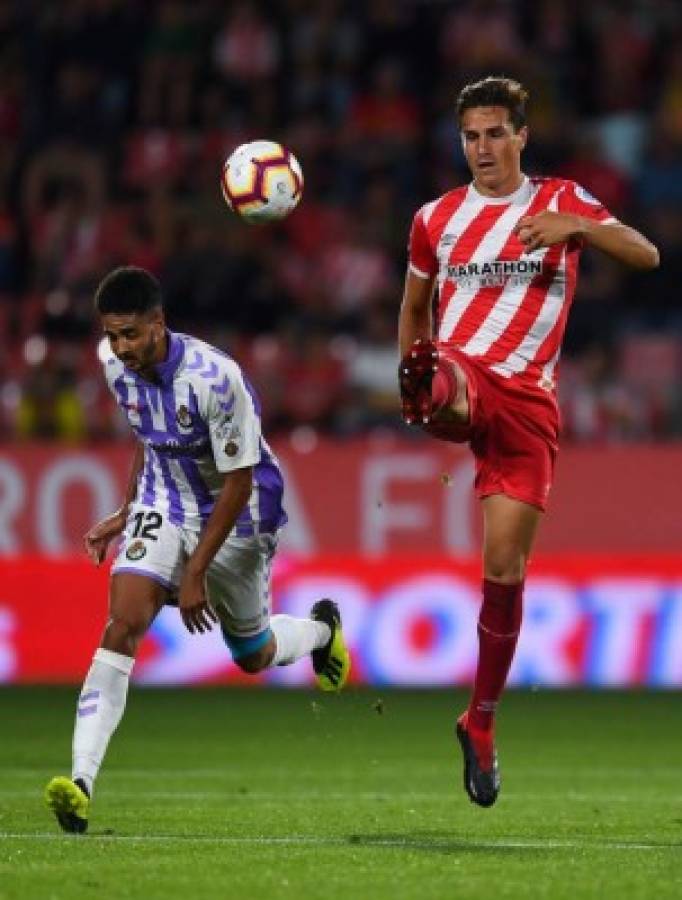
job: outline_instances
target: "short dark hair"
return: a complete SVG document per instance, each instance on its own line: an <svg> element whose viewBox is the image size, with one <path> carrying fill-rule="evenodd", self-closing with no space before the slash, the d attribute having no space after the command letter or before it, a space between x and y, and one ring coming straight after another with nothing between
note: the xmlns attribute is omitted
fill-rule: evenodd
<svg viewBox="0 0 682 900"><path fill-rule="evenodd" d="M516 80L502 76L489 76L484 79L467 84L461 91L457 99L456 106L458 121L461 125L463 115L466 110L476 107L487 107L498 106L505 107L509 113L509 118L516 132L526 124L526 104L529 97L528 91Z"/></svg>
<svg viewBox="0 0 682 900"><path fill-rule="evenodd" d="M116 313L120 314L147 313L156 308L163 308L161 288L156 278L145 269L131 266L124 266L113 270L100 283L95 294L94 303L96 311L101 315Z"/></svg>

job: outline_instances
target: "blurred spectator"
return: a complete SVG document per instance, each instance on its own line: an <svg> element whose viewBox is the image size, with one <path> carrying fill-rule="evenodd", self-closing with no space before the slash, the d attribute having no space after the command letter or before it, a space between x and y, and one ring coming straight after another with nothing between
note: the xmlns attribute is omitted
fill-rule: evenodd
<svg viewBox="0 0 682 900"><path fill-rule="evenodd" d="M366 315L366 306L374 299L396 285L392 280L392 269L389 257L384 248L371 238L371 230L354 222L343 237L323 250L318 261L318 275L326 303L330 304L340 324L345 323L351 328Z"/></svg>
<svg viewBox="0 0 682 900"><path fill-rule="evenodd" d="M395 382L399 359L395 336L395 317L392 304L388 302L378 302L367 312L364 332L358 341L349 347L348 358L348 381L353 394L352 400L344 411L343 422L345 431L356 431L379 426L394 427L399 415L399 404L395 389Z"/></svg>
<svg viewBox="0 0 682 900"><path fill-rule="evenodd" d="M213 58L217 70L230 83L246 88L252 83L274 76L280 55L280 44L279 37L267 18L262 14L254 3L241 2L234 5L226 16L213 46Z"/></svg>
<svg viewBox="0 0 682 900"><path fill-rule="evenodd" d="M660 125L679 148L682 143L682 37L678 36L669 48L667 56L667 72L666 79L661 91L657 114Z"/></svg>
<svg viewBox="0 0 682 900"><path fill-rule="evenodd" d="M359 92L351 107L349 125L354 131L356 141L365 144L365 149L383 145L388 151L401 148L414 142L419 135L421 114L418 103L404 87L404 71L397 61L390 60L381 62L372 73L372 82L369 92Z"/></svg>
<svg viewBox="0 0 682 900"><path fill-rule="evenodd" d="M87 435L87 431L84 410L79 398L75 372L66 365L57 365L54 361L47 359L32 366L23 383L17 413L16 429L18 437L25 439L52 439L73 442L82 441Z"/></svg>
<svg viewBox="0 0 682 900"><path fill-rule="evenodd" d="M192 7L181 0L161 0L156 9L156 15L149 27L143 60L139 93L139 121L144 125L153 126L170 125L183 128L189 124L195 75L199 62L201 48L199 31L193 17Z"/></svg>
<svg viewBox="0 0 682 900"><path fill-rule="evenodd" d="M584 128L576 134L574 154L562 168L562 174L578 183L594 196L616 216L624 216L630 205L631 197L631 184L626 175L604 157L599 136Z"/></svg>
<svg viewBox="0 0 682 900"><path fill-rule="evenodd" d="M499 0L467 0L445 15L441 35L441 56L446 66L464 71L467 78L476 77L495 71L501 71L517 65L523 53L522 41L515 16L514 6Z"/></svg>
<svg viewBox="0 0 682 900"><path fill-rule="evenodd" d="M596 103L596 110L602 113L637 112L645 110L651 89L657 26L655 18L646 15L643 8L631 3L603 2L591 4L589 14L592 24L595 43L595 67L593 87L593 99Z"/></svg>
<svg viewBox="0 0 682 900"><path fill-rule="evenodd" d="M663 264L656 270L650 273L652 277L647 280L642 273L634 272L628 275L624 293L631 325L640 330L646 330L652 327L669 333L679 341L682 330L682 310L676 298L682 279L682 207L678 202L673 205L662 205L651 208L646 220L649 233L660 249Z"/></svg>
<svg viewBox="0 0 682 900"><path fill-rule="evenodd" d="M283 409L286 425L291 428L301 425L310 425L323 429L331 429L340 403L344 398L346 387L346 379L343 360L331 352L325 334L313 332L304 336L291 334L288 359L283 372L283 382L285 386L283 397Z"/></svg>
<svg viewBox="0 0 682 900"><path fill-rule="evenodd" d="M0 299L18 288L18 265L17 252L18 232L17 225L9 209L0 201Z"/></svg>
<svg viewBox="0 0 682 900"><path fill-rule="evenodd" d="M627 388L619 378L612 349L602 344L594 344L585 350L574 366L564 366L561 374L560 391L563 431L567 439L611 442L642 437L648 433L648 420L652 413L635 393Z"/></svg>
<svg viewBox="0 0 682 900"><path fill-rule="evenodd" d="M646 163L642 166L636 184L637 197L642 209L659 206L682 205L682 139L676 140L663 127L652 131L649 138L649 145Z"/></svg>

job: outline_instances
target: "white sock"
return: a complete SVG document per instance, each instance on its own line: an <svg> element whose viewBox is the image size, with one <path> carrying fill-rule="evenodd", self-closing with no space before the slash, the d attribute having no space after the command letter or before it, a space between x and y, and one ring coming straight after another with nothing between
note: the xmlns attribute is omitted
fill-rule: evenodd
<svg viewBox="0 0 682 900"><path fill-rule="evenodd" d="M271 666L279 666L288 665L309 654L314 650L322 647L329 641L331 634L329 626L325 623L309 619L296 618L286 615L276 615L270 618L270 627L276 639L276 649Z"/></svg>
<svg viewBox="0 0 682 900"><path fill-rule="evenodd" d="M73 740L73 756L72 779L81 778L92 796L94 781L101 765L109 740L119 723L124 711L129 679L134 663L131 657L100 648L95 653L91 667L87 675L79 698Z"/></svg>

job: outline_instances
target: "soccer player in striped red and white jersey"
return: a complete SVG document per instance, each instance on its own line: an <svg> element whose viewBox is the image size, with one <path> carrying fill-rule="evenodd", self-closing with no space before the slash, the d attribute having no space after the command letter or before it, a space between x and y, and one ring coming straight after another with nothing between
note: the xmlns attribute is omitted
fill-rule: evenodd
<svg viewBox="0 0 682 900"><path fill-rule="evenodd" d="M404 419L445 440L469 443L476 461L475 491L482 502L484 526L483 551L483 598L479 620L479 658L470 705L457 721L456 731L464 756L464 783L471 800L484 807L494 804L499 791L500 779L494 740L495 711L513 658L522 618L522 597L526 565L552 482L559 427L556 393L556 371L566 320L575 289L580 252L587 244L632 267L647 270L659 264L658 250L643 235L619 221L579 185L564 178L530 177L521 172L521 155L528 138L525 115L527 93L519 83L499 76L466 85L456 101L462 147L474 180L424 205L414 216L409 245L409 261L399 322L401 399Z"/></svg>

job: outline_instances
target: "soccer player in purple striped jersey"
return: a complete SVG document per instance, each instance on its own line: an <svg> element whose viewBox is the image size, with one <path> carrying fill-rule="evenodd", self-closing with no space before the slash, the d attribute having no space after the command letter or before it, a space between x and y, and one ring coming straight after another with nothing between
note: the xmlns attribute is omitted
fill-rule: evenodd
<svg viewBox="0 0 682 900"><path fill-rule="evenodd" d="M338 692L347 680L351 663L343 638L339 608L328 598L315 603L307 619L271 614L270 571L279 533L287 518L282 506L283 480L279 465L261 432L259 401L234 359L197 338L171 332L165 324L160 286L151 274L140 268L124 267L112 271L98 287L94 303L112 352L104 362L105 377L138 440L125 498L120 508L89 531L84 542L92 562L100 565L112 540L122 538L111 571L108 620L79 698L73 742L72 776L53 778L46 788L46 800L64 831L85 832L93 786L110 739L124 712L129 679L139 644L163 605L175 602L190 634L203 633L218 623L235 663L245 672L254 673L310 655L320 688Z"/></svg>

